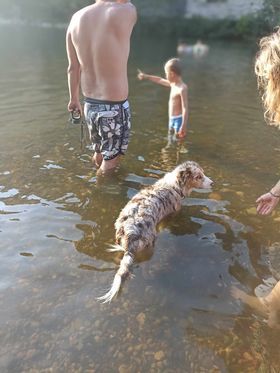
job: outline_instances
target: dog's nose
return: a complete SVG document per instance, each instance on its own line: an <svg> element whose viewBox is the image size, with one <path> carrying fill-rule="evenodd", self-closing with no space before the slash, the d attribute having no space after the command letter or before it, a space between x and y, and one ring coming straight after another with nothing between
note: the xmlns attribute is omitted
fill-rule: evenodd
<svg viewBox="0 0 280 373"><path fill-rule="evenodd" d="M214 184L214 182L212 180L210 183L211 188Z"/></svg>

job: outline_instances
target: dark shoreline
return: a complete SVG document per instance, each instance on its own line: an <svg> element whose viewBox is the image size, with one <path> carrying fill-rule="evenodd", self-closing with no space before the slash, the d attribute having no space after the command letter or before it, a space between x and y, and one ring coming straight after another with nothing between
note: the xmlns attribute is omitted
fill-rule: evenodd
<svg viewBox="0 0 280 373"><path fill-rule="evenodd" d="M137 24L134 30L134 34L138 37L142 35L150 35L154 37L174 37L178 39L190 38L197 39L236 40L254 40L273 31L274 27L270 23L265 21L261 16L245 16L237 20L229 19L211 19L200 17L187 18L175 17L170 18L156 17L139 17ZM69 19L58 20L54 19L33 18L32 20L20 18L18 19L8 17L0 19L0 25L36 26L46 28L66 28L69 22Z"/></svg>
<svg viewBox="0 0 280 373"><path fill-rule="evenodd" d="M273 27L260 16L245 16L237 20L229 19L209 19L201 17L185 18L180 18L176 17L172 18L158 18L148 17L139 19L134 31L137 35L141 34L157 36L173 36L179 39L190 38L215 39L228 40L252 40L272 32Z"/></svg>

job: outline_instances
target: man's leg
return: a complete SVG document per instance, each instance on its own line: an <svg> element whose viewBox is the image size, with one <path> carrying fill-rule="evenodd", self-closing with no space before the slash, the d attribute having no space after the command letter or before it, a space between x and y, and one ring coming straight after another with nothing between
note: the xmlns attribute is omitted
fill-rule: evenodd
<svg viewBox="0 0 280 373"><path fill-rule="evenodd" d="M120 156L119 155L117 156L111 160L103 160L99 169L100 172L105 173L108 171L115 169L119 164L120 160Z"/></svg>
<svg viewBox="0 0 280 373"><path fill-rule="evenodd" d="M95 152L92 158L92 162L96 165L97 168L100 168L101 164L102 164L103 158L101 153Z"/></svg>
<svg viewBox="0 0 280 373"><path fill-rule="evenodd" d="M107 116L101 117L99 123L100 127L99 130L99 134L102 139L102 143L100 148L103 158L101 165L97 173L102 173L104 174L115 169L119 165L120 161L120 154L125 154L128 146L129 135L130 131L130 118L129 105L127 101L123 104L117 104L112 105L113 108L112 113L112 117Z"/></svg>

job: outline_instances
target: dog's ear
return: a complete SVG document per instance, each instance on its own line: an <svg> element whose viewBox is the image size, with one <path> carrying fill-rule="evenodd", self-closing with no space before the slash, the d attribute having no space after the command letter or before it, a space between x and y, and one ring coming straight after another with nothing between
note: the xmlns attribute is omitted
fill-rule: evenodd
<svg viewBox="0 0 280 373"><path fill-rule="evenodd" d="M187 180L191 178L192 176L192 172L191 167L187 167L185 170L179 171L178 178L179 184L182 186L186 184Z"/></svg>

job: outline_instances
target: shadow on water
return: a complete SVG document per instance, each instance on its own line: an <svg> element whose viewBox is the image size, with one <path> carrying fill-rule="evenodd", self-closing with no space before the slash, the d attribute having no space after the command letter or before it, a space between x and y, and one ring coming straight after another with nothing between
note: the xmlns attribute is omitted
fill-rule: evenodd
<svg viewBox="0 0 280 373"><path fill-rule="evenodd" d="M90 151L81 148L79 127L67 124L67 88L65 74L64 30L1 27L0 46L1 115L0 142L0 318L1 372L22 371L169 371L182 372L279 370L278 349L279 337L253 309L232 297L231 288L235 285L249 294L272 277L272 270L268 262L269 248L279 239L279 211L267 219L256 216L255 199L279 178L277 162L279 150L278 139L273 129L264 127L252 69L254 50L246 45L214 43L206 59L198 61L191 58L184 60L184 79L189 84L190 107L189 133L184 144L167 143L167 107L168 91L157 86L135 80L138 67L149 73L163 74L163 62L175 54L177 40L134 39L129 67L130 97L133 115L133 130L129 149L118 172L104 179L98 179L92 166ZM143 254L133 268L134 278L126 281L119 297L110 305L101 305L94 300L110 285L120 259L118 254L106 252L108 245L114 242L114 223L121 209L139 189L154 182L177 164L188 159L198 161L215 183L213 192L194 191L191 197L186 199L180 212L167 218L159 224L155 246Z"/></svg>

